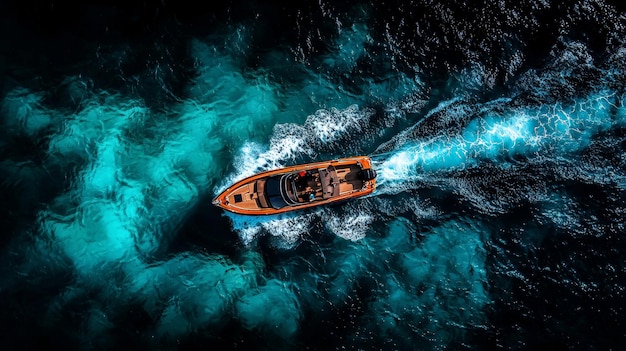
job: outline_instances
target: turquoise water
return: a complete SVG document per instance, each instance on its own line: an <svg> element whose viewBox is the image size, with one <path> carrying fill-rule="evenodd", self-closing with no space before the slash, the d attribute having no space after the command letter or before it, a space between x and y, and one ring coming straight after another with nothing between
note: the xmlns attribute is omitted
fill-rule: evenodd
<svg viewBox="0 0 626 351"><path fill-rule="evenodd" d="M3 302L2 335L9 349L67 347L82 349L145 348L176 349L520 349L619 349L624 335L624 205L626 198L625 15L622 6L602 1L573 3L541 2L531 5L488 2L464 12L455 4L399 3L387 9L378 4L309 2L282 7L275 4L231 3L192 10L181 5L52 7L5 4L4 42L15 49L0 56L3 85L0 113L0 173L2 177L4 234L1 245L0 295ZM293 164L354 155L371 155L378 174L378 190L369 197L334 206L269 217L248 217L223 212L211 205L211 199L231 183L257 172ZM29 27L28 16L46 20Z"/></svg>

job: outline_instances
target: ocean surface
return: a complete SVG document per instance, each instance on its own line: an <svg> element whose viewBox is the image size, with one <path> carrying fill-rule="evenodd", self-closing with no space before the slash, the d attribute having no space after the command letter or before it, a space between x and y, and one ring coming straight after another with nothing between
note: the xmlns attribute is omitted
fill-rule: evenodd
<svg viewBox="0 0 626 351"><path fill-rule="evenodd" d="M230 1L57 2L49 0L0 1L0 349L5 350L63 349L79 350L621 350L626 339L626 4L622 1L587 0L379 1ZM344 204L263 218L228 214L211 205L212 198L234 181L261 171L299 163L370 154L379 175L376 193Z"/></svg>

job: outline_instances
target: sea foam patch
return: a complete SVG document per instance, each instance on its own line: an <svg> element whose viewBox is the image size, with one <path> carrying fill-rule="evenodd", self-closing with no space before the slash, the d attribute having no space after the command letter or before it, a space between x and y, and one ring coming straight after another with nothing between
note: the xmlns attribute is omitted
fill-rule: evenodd
<svg viewBox="0 0 626 351"><path fill-rule="evenodd" d="M304 125L311 130L315 139L319 140L320 146L324 146L335 143L350 136L363 133L369 124L369 120L373 115L373 111L366 109L359 109L357 105L352 105L342 110L339 110L334 108L329 110L318 110L315 114L308 117Z"/></svg>
<svg viewBox="0 0 626 351"><path fill-rule="evenodd" d="M361 206L353 206L348 208L348 212L340 215L329 210L323 212L321 217L328 231L346 240L357 241L365 238L372 222L374 221L374 216L369 211L365 211Z"/></svg>
<svg viewBox="0 0 626 351"><path fill-rule="evenodd" d="M285 213L276 215L264 216L248 216L229 213L224 213L231 221L233 230L238 233L240 238L244 244L249 245L253 244L260 236L266 234L274 238L273 243L275 247L286 249L294 248L301 242L302 238L308 234L312 229L312 223L319 216L314 212L302 212L296 213Z"/></svg>

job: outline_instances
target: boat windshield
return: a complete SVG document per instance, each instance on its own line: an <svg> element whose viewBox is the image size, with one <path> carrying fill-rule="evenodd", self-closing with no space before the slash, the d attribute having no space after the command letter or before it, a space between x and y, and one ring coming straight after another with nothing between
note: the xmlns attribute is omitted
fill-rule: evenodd
<svg viewBox="0 0 626 351"><path fill-rule="evenodd" d="M272 207L276 209L279 209L288 205L288 204L283 197L281 193L281 176L275 176L273 177L269 177L266 182L265 189L266 195Z"/></svg>

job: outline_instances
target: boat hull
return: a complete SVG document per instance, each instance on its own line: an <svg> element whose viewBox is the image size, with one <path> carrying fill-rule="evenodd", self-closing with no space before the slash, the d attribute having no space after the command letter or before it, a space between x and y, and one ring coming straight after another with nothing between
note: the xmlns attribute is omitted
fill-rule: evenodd
<svg viewBox="0 0 626 351"><path fill-rule="evenodd" d="M376 174L372 167L371 159L365 155L347 158L303 164L262 172L241 180L230 186L213 200L213 204L223 209L234 213L246 215L271 215L331 204L341 202L371 194L376 188Z"/></svg>

